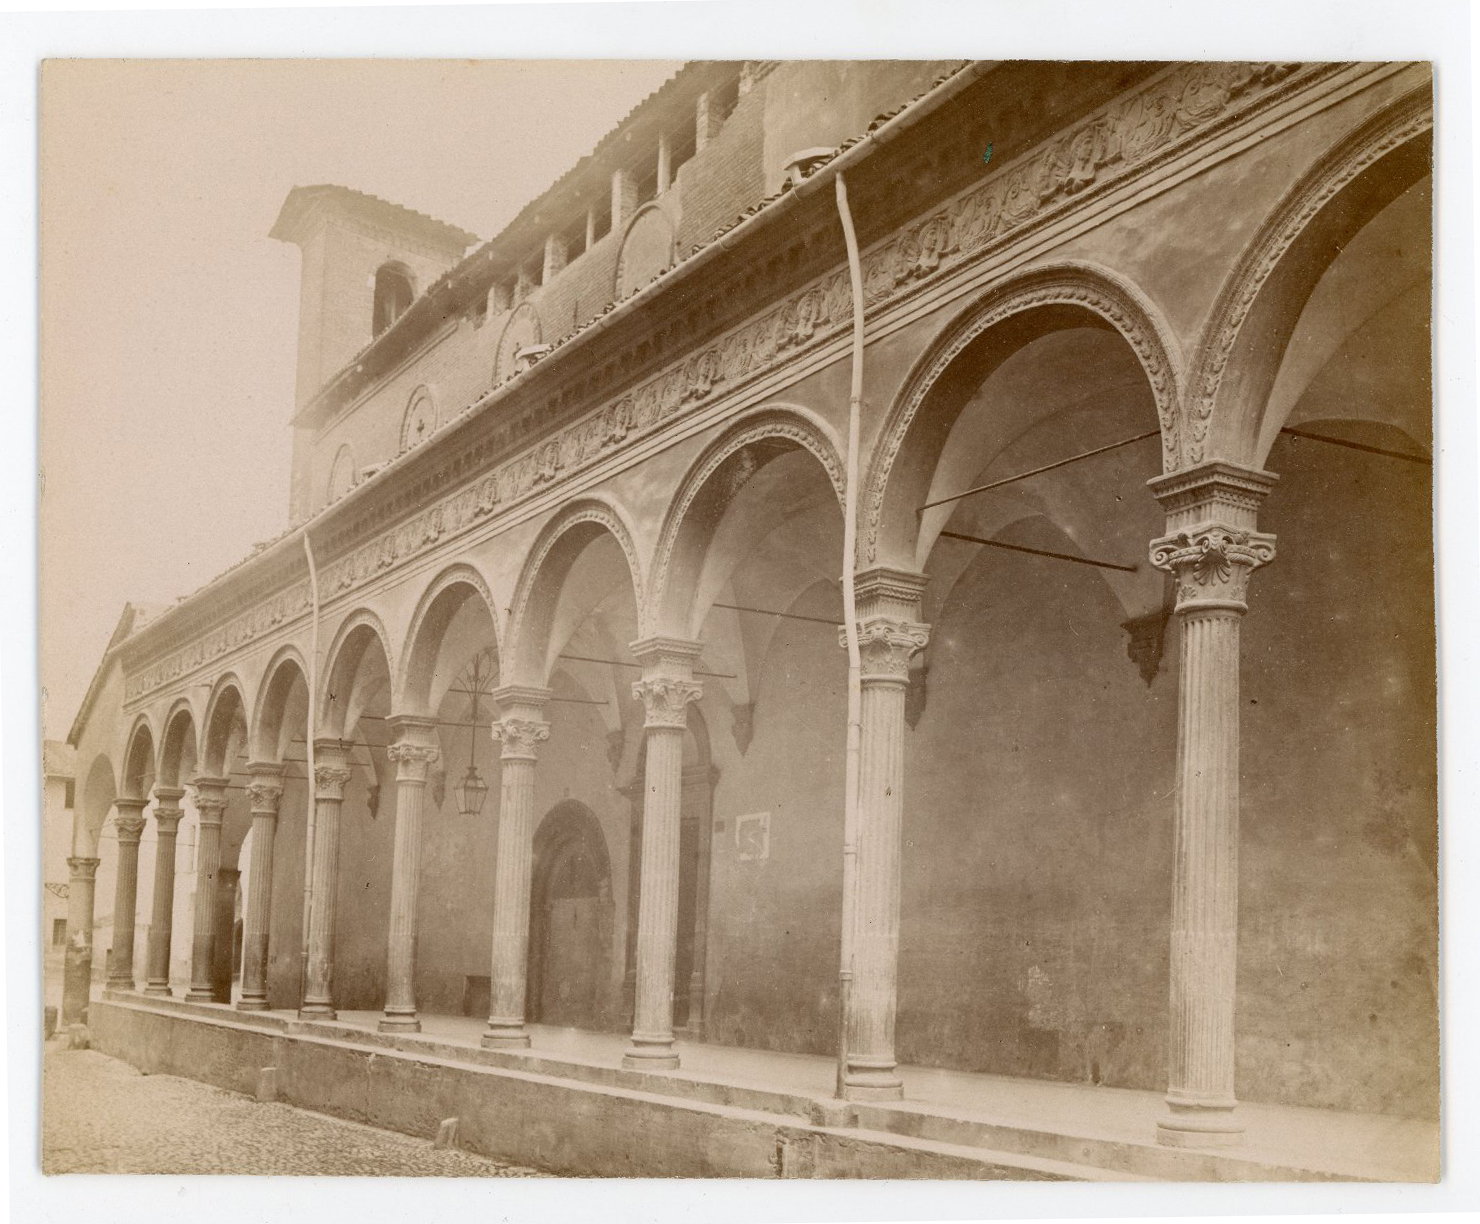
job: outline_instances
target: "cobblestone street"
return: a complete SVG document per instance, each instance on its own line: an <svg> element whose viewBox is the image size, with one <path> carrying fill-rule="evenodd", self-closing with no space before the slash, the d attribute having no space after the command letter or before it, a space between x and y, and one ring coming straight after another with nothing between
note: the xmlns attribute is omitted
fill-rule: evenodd
<svg viewBox="0 0 1480 1224"><path fill-rule="evenodd" d="M52 1042L43 1057L42 1165L45 1173L277 1174L290 1175L481 1177L543 1176L534 1170L501 1164L466 1152L434 1149L429 1141L367 1127L276 1103L263 1103L198 1082L170 1076L145 1076L127 1064L94 1051L69 1051Z"/></svg>

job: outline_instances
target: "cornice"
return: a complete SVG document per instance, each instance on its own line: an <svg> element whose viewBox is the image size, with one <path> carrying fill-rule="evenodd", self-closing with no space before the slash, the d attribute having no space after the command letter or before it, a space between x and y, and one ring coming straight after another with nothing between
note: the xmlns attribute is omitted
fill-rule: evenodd
<svg viewBox="0 0 1480 1224"><path fill-rule="evenodd" d="M790 363L836 341L852 323L847 272L839 266L531 445L519 445L531 422L549 418L549 402L527 393L533 369L486 394L454 416L429 441L397 458L313 523L320 564L320 602L328 603L483 523L497 523L565 481L656 435L719 398L732 396ZM994 257L1048 225L1251 116L1347 67L1340 64L1198 64L1176 65L1047 139L869 248L863 257L866 307L893 309L975 262ZM126 705L309 611L309 588L305 577L252 602L265 583L210 595L253 607L204 632L183 629L167 638L150 635L149 665L126 677ZM559 349L535 370L560 359Z"/></svg>

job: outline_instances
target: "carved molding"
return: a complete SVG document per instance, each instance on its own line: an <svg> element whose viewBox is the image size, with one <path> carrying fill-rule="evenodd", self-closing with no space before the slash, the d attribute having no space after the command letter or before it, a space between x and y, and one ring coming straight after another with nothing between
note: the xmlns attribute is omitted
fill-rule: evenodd
<svg viewBox="0 0 1480 1224"><path fill-rule="evenodd" d="M398 782L426 783L430 768L441 758L440 749L435 745L403 741L389 746L386 751L388 759L397 765L396 776Z"/></svg>
<svg viewBox="0 0 1480 1224"><path fill-rule="evenodd" d="M1334 68L1268 63L1216 63L1179 66L988 175L978 184L871 249L863 257L866 307L904 296L956 268L997 250L1092 194L1100 194L1155 160L1174 155L1223 121L1232 122ZM742 387L798 353L817 347L852 324L847 270L838 269L550 437L519 453L435 504L320 568L320 597L327 602L480 521L605 458L634 438L666 426L681 410ZM126 678L125 702L134 701L310 610L308 584L301 580Z"/></svg>
<svg viewBox="0 0 1480 1224"><path fill-rule="evenodd" d="M436 402L431 390L426 384L422 384L412 392L403 416L398 453L406 451L430 437L439 427L439 422Z"/></svg>
<svg viewBox="0 0 1480 1224"><path fill-rule="evenodd" d="M139 843L147 820L141 815L126 816L121 814L114 817L114 823L117 839L120 844L127 842Z"/></svg>
<svg viewBox="0 0 1480 1224"><path fill-rule="evenodd" d="M336 802L342 801L345 787L352 777L352 771L348 768L331 765L317 765L315 769L315 799Z"/></svg>
<svg viewBox="0 0 1480 1224"><path fill-rule="evenodd" d="M247 790L250 801L250 810L253 816L264 815L277 815L283 790L280 781L264 779L255 779L248 785Z"/></svg>
<svg viewBox="0 0 1480 1224"><path fill-rule="evenodd" d="M1186 416L1188 437L1183 463L1192 464L1202 462L1215 402L1238 336L1266 281L1310 222L1344 187L1379 159L1433 127L1432 96L1427 89L1412 93L1361 126L1332 151L1283 199L1270 218L1264 223L1246 255L1221 289L1198 350L1202 357L1191 379Z"/></svg>

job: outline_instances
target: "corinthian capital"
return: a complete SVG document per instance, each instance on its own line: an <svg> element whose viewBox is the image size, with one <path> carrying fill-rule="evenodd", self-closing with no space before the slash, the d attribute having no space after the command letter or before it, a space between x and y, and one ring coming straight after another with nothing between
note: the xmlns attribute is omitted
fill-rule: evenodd
<svg viewBox="0 0 1480 1224"><path fill-rule="evenodd" d="M282 786L279 782L260 779L254 779L247 787L250 803L250 809L253 815L276 815L283 790Z"/></svg>
<svg viewBox="0 0 1480 1224"><path fill-rule="evenodd" d="M646 727L684 728L686 724L686 707L690 702L698 700L702 695L702 686L697 682L686 678L658 676L634 682L632 690L634 698L644 701Z"/></svg>
<svg viewBox="0 0 1480 1224"><path fill-rule="evenodd" d="M226 804L226 788L228 784L227 779L202 777L194 780L191 784L193 792L193 803L199 816L201 824L220 824Z"/></svg>
<svg viewBox="0 0 1480 1224"><path fill-rule="evenodd" d="M1275 556L1275 536L1214 523L1159 538L1151 543L1150 558L1152 565L1173 575L1176 582L1176 604L1179 611L1201 608L1224 608L1240 612L1245 610L1248 579L1253 570L1271 562Z"/></svg>
<svg viewBox="0 0 1480 1224"><path fill-rule="evenodd" d="M493 738L502 742L502 758L506 760L514 759L533 760L537 757L537 744L549 738L549 724L542 720L510 716L503 718L492 725Z"/></svg>
<svg viewBox="0 0 1480 1224"><path fill-rule="evenodd" d="M434 745L409 741L400 741L387 747L387 758L397 765L397 780L421 783L426 781L430 767L440 759L440 749Z"/></svg>
<svg viewBox="0 0 1480 1224"><path fill-rule="evenodd" d="M315 766L315 795L317 799L331 801L342 801L344 789L353 774L349 768L332 764Z"/></svg>
<svg viewBox="0 0 1480 1224"><path fill-rule="evenodd" d="M137 809L125 810L121 808L114 820L114 825L117 839L120 844L139 843L146 823L145 819Z"/></svg>
<svg viewBox="0 0 1480 1224"><path fill-rule="evenodd" d="M881 618L872 618L860 625L859 638L861 669L865 680L907 683L910 660L929 643L929 626L919 622ZM846 629L839 629L839 644L846 647Z"/></svg>

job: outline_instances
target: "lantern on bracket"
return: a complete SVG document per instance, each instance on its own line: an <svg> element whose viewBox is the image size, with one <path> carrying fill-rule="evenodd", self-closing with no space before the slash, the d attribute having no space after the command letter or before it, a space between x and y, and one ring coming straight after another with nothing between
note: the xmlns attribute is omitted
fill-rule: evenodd
<svg viewBox="0 0 1480 1224"><path fill-rule="evenodd" d="M454 789L459 813L466 817L475 817L481 814L489 788L476 767L476 740L480 723L480 698L490 694L483 684L492 670L487 651L480 651L474 658L466 675L468 682L461 690L472 698L469 725L469 762L466 772Z"/></svg>

